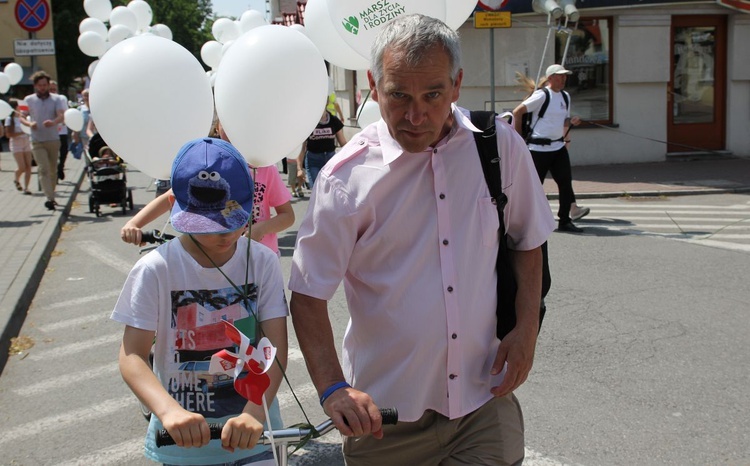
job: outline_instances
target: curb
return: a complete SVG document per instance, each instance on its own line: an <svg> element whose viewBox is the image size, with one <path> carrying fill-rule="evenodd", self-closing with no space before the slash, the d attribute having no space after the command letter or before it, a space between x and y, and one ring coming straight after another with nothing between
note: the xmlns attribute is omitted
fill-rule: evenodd
<svg viewBox="0 0 750 466"><path fill-rule="evenodd" d="M55 220L50 222L45 226L41 236L41 240L32 248L8 291L0 304L0 308L11 309L8 321L3 323L3 329L0 335L0 374L1 374L9 357L9 352L11 339L19 334L32 301L43 277L52 254L62 231L62 227L66 222L71 210L74 201L80 189L86 172L85 167L76 174L78 177L71 190L66 203Z"/></svg>
<svg viewBox="0 0 750 466"><path fill-rule="evenodd" d="M626 191L610 192L578 193L575 194L576 199L597 199L626 197L660 197L697 195L720 194L726 194L745 193L750 192L750 186L734 188L711 188L684 190L664 190ZM559 194L557 193L546 193L547 200L559 200Z"/></svg>

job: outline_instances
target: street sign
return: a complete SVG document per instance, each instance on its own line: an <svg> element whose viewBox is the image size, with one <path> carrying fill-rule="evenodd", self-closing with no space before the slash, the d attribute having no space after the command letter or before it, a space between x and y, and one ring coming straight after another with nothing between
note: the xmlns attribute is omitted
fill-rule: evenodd
<svg viewBox="0 0 750 466"><path fill-rule="evenodd" d="M55 55L55 41L51 39L23 40L17 38L14 42L14 56L32 56L51 55Z"/></svg>
<svg viewBox="0 0 750 466"><path fill-rule="evenodd" d="M507 11L478 11L474 13L474 27L478 29L481 28L510 28L512 23L511 18L511 13Z"/></svg>
<svg viewBox="0 0 750 466"><path fill-rule="evenodd" d="M35 32L41 30L46 25L50 18L51 14L50 7L47 0L17 0L15 8L15 18L20 27L29 32Z"/></svg>

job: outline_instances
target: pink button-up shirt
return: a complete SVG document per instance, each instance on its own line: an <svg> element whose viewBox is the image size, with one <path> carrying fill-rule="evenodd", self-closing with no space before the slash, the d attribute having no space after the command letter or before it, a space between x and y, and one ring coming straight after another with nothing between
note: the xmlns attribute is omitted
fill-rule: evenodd
<svg viewBox="0 0 750 466"><path fill-rule="evenodd" d="M332 159L319 174L306 216L299 230L289 284L290 290L329 301L343 279L351 318L343 342L343 370L350 385L371 395L379 406L397 406L401 421L416 421L430 408L452 419L471 413L492 398L490 388L500 382L489 374L500 341L496 337L496 268L499 222L486 185L472 132L477 130L467 117L468 112L453 106L456 123L450 134L436 145L420 153L405 153L382 120L366 128ZM505 222L511 249L530 250L540 246L555 227L550 208L523 140L501 119L497 123L503 190L510 200L505 208Z"/></svg>

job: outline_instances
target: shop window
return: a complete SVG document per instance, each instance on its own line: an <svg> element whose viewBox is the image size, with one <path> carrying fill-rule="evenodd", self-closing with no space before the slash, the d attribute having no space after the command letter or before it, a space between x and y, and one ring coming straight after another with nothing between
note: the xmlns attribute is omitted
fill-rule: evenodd
<svg viewBox="0 0 750 466"><path fill-rule="evenodd" d="M612 78L611 73L612 45L612 17L581 18L574 30L569 32L561 31L556 34L555 63L564 63L565 67L574 73L568 77L566 89L571 95L574 108L573 112L584 120L604 124L612 124Z"/></svg>

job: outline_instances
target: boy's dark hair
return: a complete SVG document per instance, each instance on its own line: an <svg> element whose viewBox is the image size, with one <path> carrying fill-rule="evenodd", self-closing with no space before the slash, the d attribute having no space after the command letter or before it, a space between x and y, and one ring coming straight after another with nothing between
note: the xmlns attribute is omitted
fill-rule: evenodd
<svg viewBox="0 0 750 466"><path fill-rule="evenodd" d="M30 79L34 85L35 84L40 80L46 78L49 83L51 80L51 78L49 74L42 70L41 70L34 73L30 76Z"/></svg>

